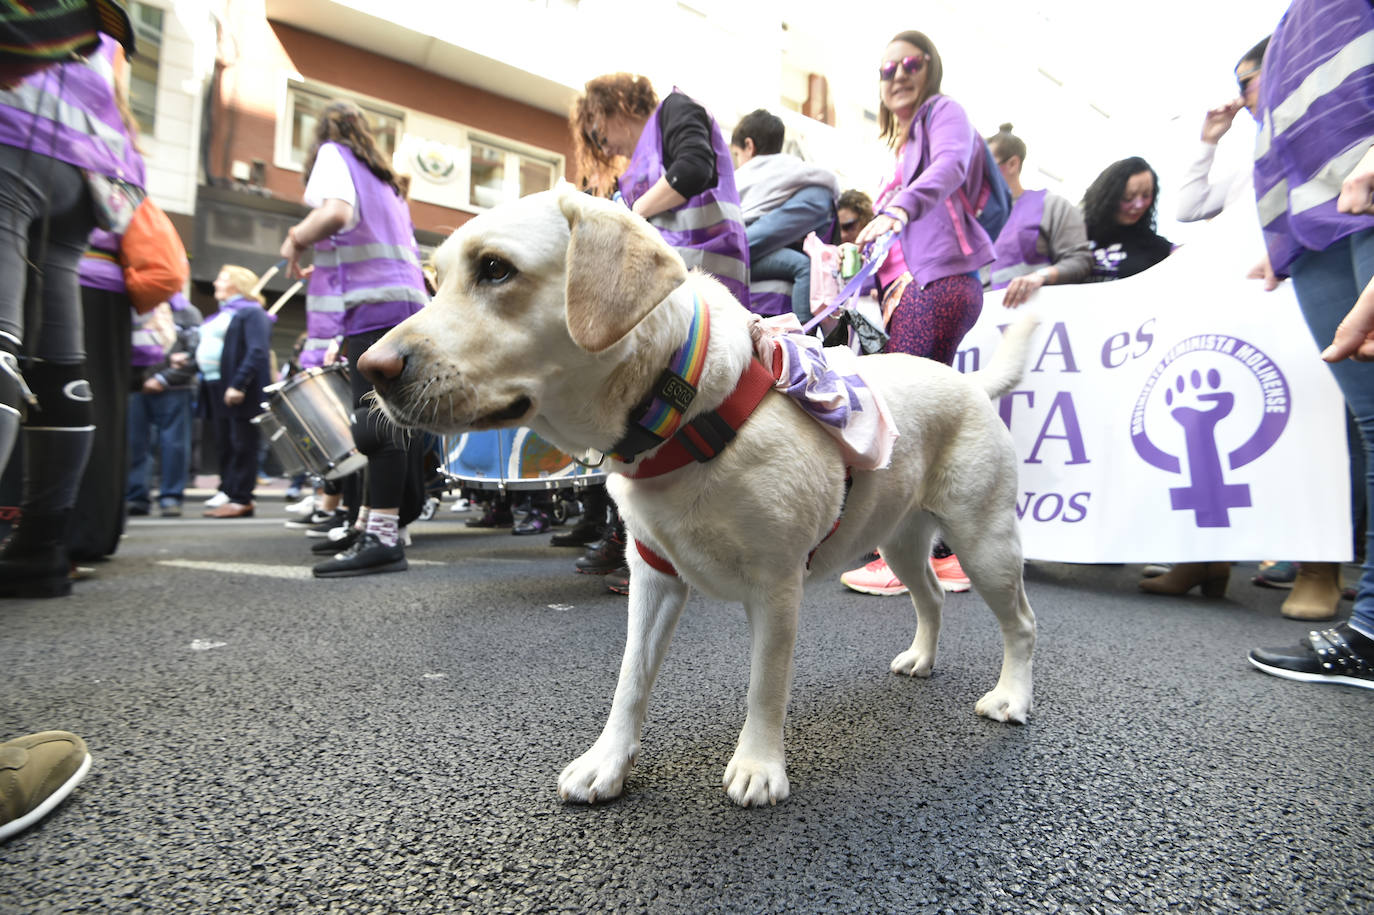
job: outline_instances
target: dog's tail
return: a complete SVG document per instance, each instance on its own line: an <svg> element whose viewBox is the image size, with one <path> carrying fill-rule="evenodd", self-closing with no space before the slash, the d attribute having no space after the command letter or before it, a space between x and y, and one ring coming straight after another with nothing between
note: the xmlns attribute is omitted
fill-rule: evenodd
<svg viewBox="0 0 1374 915"><path fill-rule="evenodd" d="M974 374L975 380L980 383L991 399L995 400L1003 396L1019 383L1024 373L1031 336L1039 323L1039 317L1028 311L1006 330L987 367Z"/></svg>

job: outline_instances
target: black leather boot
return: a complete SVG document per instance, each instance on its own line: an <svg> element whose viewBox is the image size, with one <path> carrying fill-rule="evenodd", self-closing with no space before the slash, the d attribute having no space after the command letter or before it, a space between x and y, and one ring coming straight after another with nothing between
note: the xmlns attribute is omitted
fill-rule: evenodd
<svg viewBox="0 0 1374 915"><path fill-rule="evenodd" d="M0 553L0 597L43 598L67 596L71 591L71 566L65 542L69 511L51 513L24 512L20 523Z"/></svg>
<svg viewBox="0 0 1374 915"><path fill-rule="evenodd" d="M578 559L575 564L578 572L585 574L604 575L611 573L625 565L625 534L622 526L617 525L601 540L589 545L583 556Z"/></svg>

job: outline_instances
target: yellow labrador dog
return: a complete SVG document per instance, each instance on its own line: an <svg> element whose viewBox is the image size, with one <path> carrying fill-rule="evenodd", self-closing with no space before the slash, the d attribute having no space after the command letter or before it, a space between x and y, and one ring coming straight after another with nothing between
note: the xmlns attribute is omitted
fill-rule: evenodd
<svg viewBox="0 0 1374 915"><path fill-rule="evenodd" d="M608 722L591 748L565 768L558 781L562 799L590 803L618 796L638 754L650 691L691 586L717 599L743 602L752 637L747 716L723 780L728 797L741 806L772 804L789 797L783 739L799 604L807 577L829 582L875 544L910 591L917 619L914 641L890 663L895 673L926 678L934 665L943 594L927 558L938 528L1000 623L1005 650L999 681L976 704L976 713L1001 721L1024 722L1032 706L1032 658L1036 624L1022 582L1022 555L1014 503L1018 475L1012 441L991 403L1020 379L1033 319L1012 325L987 370L966 376L933 361L902 355L865 356L865 379L883 395L900 431L887 469L855 472L846 498L846 468L837 444L785 394L770 390L717 458L643 480L621 475L632 468L611 458L608 485L633 540L676 567L677 576L650 565L633 544L627 551L631 574L627 643ZM431 305L393 329L358 361L389 417L399 425L446 433L524 424L569 453L611 452L626 433L629 418L688 335L697 297L707 305L710 325L704 368L686 419L713 410L725 400L754 356L746 311L712 278L688 270L649 224L618 205L579 194L566 185L491 210L461 227L435 254L439 288Z"/></svg>

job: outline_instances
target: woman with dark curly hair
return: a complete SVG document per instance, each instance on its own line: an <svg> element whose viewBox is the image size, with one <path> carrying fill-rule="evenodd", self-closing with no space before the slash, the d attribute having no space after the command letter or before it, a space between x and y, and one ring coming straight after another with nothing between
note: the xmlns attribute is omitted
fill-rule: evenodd
<svg viewBox="0 0 1374 915"><path fill-rule="evenodd" d="M1098 176L1086 191L1081 205L1088 236L1093 249L1094 266L1088 282L1108 281L1134 276L1162 261L1172 252L1173 244L1155 232L1158 190L1157 174L1147 161L1139 157L1131 157L1112 163Z"/></svg>
<svg viewBox="0 0 1374 915"><path fill-rule="evenodd" d="M648 78L621 73L600 76L586 83L584 93L576 100L570 119L576 154L589 190L609 193L613 174L615 190L626 205L649 221L681 256L688 267L701 267L720 281L748 308L748 247L728 144L717 122L703 106L675 88L660 102Z"/></svg>
<svg viewBox="0 0 1374 915"><path fill-rule="evenodd" d="M289 231L280 251L293 275L300 275L298 260L307 249L314 249L314 267L309 279L307 331L312 340L329 341L341 336L350 358L355 361L385 333L428 303L411 217L398 180L373 137L364 112L350 100L333 101L322 111L305 169L305 203L314 209ZM408 451L396 429L386 427L363 398L372 388L358 371L350 373L356 448L368 458L366 495L356 526L339 543L341 552L314 567L314 577L333 578L406 570L402 527L411 517L401 516L420 489L418 448Z"/></svg>

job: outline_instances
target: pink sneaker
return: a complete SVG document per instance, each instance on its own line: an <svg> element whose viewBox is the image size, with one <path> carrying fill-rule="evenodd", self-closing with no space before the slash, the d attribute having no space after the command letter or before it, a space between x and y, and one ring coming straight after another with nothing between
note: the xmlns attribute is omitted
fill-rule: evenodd
<svg viewBox="0 0 1374 915"><path fill-rule="evenodd" d="M941 558L931 558L931 564L942 587L948 592L965 592L970 589L971 583L954 554Z"/></svg>
<svg viewBox="0 0 1374 915"><path fill-rule="evenodd" d="M881 557L861 567L842 574L840 579L843 584L853 590L863 593L882 596L893 596L907 593L908 589L890 569Z"/></svg>

